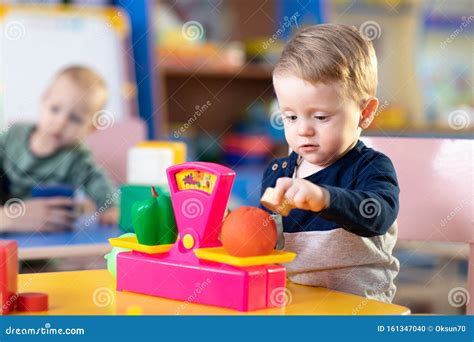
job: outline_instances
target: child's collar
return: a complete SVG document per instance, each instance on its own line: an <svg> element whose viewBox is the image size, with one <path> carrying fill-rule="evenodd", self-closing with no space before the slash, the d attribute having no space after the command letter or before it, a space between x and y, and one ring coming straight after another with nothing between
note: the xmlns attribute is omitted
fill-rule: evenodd
<svg viewBox="0 0 474 342"><path fill-rule="evenodd" d="M287 167L285 172L285 176L290 177L293 175L296 168L301 162L303 159L303 158L295 152L293 150L287 158L288 167Z"/></svg>
<svg viewBox="0 0 474 342"><path fill-rule="evenodd" d="M303 161L303 157L302 156L297 154L296 152L292 151L288 157L287 160L288 166L286 169L285 176L289 177L293 177L295 173L295 169L299 166L300 166ZM351 149L337 160L336 160L333 164L346 157L355 151L360 152L365 146L363 142L359 139L356 143L352 149Z"/></svg>

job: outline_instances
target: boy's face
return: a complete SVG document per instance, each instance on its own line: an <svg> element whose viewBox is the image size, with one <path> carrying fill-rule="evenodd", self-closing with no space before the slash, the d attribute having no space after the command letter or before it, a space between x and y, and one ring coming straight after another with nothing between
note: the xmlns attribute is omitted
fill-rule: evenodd
<svg viewBox="0 0 474 342"><path fill-rule="evenodd" d="M312 164L323 167L331 164L355 144L360 135L359 123L361 116L361 110L355 101L343 96L343 92L338 82L312 84L295 76L275 75L273 79L275 91L277 96L282 117L284 123L285 137L290 147L307 161Z"/></svg>
<svg viewBox="0 0 474 342"><path fill-rule="evenodd" d="M43 98L41 103L40 114L40 119L37 126L38 132L52 144L58 148L74 145L82 140L92 129L92 115L90 110L87 105L87 101L83 90L68 77L62 76L56 79Z"/></svg>

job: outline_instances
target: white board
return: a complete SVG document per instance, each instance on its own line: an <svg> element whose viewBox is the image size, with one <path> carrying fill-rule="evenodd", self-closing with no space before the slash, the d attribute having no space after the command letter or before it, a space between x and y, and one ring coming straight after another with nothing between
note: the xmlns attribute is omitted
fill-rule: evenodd
<svg viewBox="0 0 474 342"><path fill-rule="evenodd" d="M118 121L136 114L136 104L132 69L130 65L132 51L126 44L129 40L128 18L125 13L115 8L100 8L68 10L58 6L24 6L6 7L0 8L0 125L20 121L36 121L41 97L56 73L65 67L72 65L83 65L91 68L101 75L107 84L109 96L106 110Z"/></svg>

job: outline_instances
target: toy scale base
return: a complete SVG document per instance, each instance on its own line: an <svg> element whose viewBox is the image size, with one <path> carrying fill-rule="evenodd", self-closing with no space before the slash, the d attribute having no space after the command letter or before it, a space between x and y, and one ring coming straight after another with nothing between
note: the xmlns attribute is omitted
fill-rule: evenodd
<svg viewBox="0 0 474 342"><path fill-rule="evenodd" d="M275 298L285 289L286 277L286 267L274 264L245 267L237 267L216 262L202 261L197 264L188 264L182 261L174 261L163 255L149 255L138 252L133 251L119 253L117 257L117 291L127 291L177 300L189 301L195 303L224 307L244 311L250 311L279 306Z"/></svg>

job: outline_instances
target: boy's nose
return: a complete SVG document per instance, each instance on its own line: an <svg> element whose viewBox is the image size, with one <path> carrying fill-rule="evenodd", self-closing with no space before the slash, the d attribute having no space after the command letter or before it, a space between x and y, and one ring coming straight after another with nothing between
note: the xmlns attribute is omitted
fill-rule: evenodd
<svg viewBox="0 0 474 342"><path fill-rule="evenodd" d="M66 126L67 122L67 118L63 117L65 116L60 116L62 117L59 117L55 120L54 127L55 130L61 132Z"/></svg>
<svg viewBox="0 0 474 342"><path fill-rule="evenodd" d="M298 134L302 136L311 136L315 134L314 126L313 128L311 125L306 121L308 120L302 120L299 125L298 128Z"/></svg>

